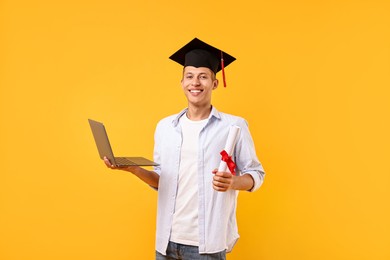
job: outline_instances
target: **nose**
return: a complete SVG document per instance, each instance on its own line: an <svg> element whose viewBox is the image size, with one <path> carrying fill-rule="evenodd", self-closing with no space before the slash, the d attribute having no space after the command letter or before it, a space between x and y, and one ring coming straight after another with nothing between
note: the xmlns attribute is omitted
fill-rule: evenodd
<svg viewBox="0 0 390 260"><path fill-rule="evenodd" d="M198 78L196 77L195 76L192 80L191 85L194 86L199 86L200 84L200 82Z"/></svg>

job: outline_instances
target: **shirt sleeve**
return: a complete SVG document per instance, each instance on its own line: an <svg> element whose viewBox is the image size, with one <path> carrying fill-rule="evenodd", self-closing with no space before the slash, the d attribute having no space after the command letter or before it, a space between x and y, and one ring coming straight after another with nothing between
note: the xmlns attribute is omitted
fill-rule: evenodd
<svg viewBox="0 0 390 260"><path fill-rule="evenodd" d="M159 165L155 166L154 165L154 170L159 176L161 173L161 156L162 142L161 144L162 138L162 126L161 122L159 122L156 127L154 135L154 143L153 160Z"/></svg>
<svg viewBox="0 0 390 260"><path fill-rule="evenodd" d="M254 185L250 191L253 192L260 188L264 180L265 173L262 165L259 160L257 156L252 137L249 130L247 122L244 119L240 120L238 125L241 129L239 138L236 144L235 150L234 152L236 165L240 175L246 174L250 174L254 181Z"/></svg>

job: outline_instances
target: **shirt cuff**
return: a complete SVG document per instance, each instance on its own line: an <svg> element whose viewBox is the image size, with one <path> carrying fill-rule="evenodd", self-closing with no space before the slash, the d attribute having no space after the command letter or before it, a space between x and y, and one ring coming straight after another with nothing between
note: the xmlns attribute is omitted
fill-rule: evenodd
<svg viewBox="0 0 390 260"><path fill-rule="evenodd" d="M249 190L247 191L252 192L253 192L259 189L261 186L264 180L264 177L265 173L260 171L250 171L242 173L242 175L247 174L251 175L254 181L254 183L253 187Z"/></svg>

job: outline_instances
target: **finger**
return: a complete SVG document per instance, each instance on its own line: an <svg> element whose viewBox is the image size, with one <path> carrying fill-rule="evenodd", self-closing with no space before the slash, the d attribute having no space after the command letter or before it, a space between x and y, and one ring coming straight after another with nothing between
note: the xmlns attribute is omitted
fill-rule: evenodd
<svg viewBox="0 0 390 260"><path fill-rule="evenodd" d="M223 175L224 176L218 175L214 175L213 178L213 180L219 182L223 183L227 183L230 184L232 179L232 177L228 175L227 176Z"/></svg>
<svg viewBox="0 0 390 260"><path fill-rule="evenodd" d="M214 174L217 176L219 176L225 178L231 178L232 176L232 174L228 172L219 172L219 171Z"/></svg>
<svg viewBox="0 0 390 260"><path fill-rule="evenodd" d="M231 182L231 178L228 178L221 176L214 175L213 178L213 183L214 185L223 187L230 186Z"/></svg>
<svg viewBox="0 0 390 260"><path fill-rule="evenodd" d="M226 191L228 190L228 186L220 183L218 182L213 182L213 189L217 191Z"/></svg>
<svg viewBox="0 0 390 260"><path fill-rule="evenodd" d="M115 169L116 167L112 164L111 163L107 157L104 157L104 162L108 168Z"/></svg>
<svg viewBox="0 0 390 260"><path fill-rule="evenodd" d="M222 182L214 180L213 183L214 186L222 188L227 188L229 187L229 183Z"/></svg>

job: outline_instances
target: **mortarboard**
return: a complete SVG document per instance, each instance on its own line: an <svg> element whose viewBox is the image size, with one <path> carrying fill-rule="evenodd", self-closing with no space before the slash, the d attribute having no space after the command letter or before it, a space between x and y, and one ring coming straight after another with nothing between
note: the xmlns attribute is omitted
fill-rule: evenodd
<svg viewBox="0 0 390 260"><path fill-rule="evenodd" d="M227 66L236 59L230 55L200 40L195 38L169 57L172 60L177 62L185 67L187 66L202 67L206 67L210 69L215 73L216 73L222 70L224 85L226 88L226 83L224 69Z"/></svg>

